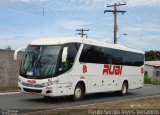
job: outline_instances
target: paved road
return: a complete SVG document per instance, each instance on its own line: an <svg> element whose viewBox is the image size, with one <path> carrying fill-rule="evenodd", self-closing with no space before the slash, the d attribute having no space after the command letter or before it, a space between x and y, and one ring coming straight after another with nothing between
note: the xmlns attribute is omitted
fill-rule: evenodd
<svg viewBox="0 0 160 115"><path fill-rule="evenodd" d="M113 93L101 93L97 94L87 95L85 99L81 101L77 102L73 102L68 98L54 98L51 100L50 101L44 100L42 96L33 96L25 94L16 94L4 95L0 95L0 108L4 110L7 109L11 109L18 110L19 113L32 112L32 111L45 110L61 108L76 106L84 105L87 104L100 103L113 101L127 99L139 97L155 95L160 95L160 86L152 86L146 85L148 86L144 86L142 89L130 90L128 95L126 96L119 96L112 92Z"/></svg>

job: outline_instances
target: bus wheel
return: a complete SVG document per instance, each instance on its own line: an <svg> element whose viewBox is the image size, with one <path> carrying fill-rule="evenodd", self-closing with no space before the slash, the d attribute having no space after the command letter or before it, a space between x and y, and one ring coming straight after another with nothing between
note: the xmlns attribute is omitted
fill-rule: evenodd
<svg viewBox="0 0 160 115"><path fill-rule="evenodd" d="M128 92L128 84L125 80L122 85L121 92L120 90L120 95L123 96L127 94Z"/></svg>
<svg viewBox="0 0 160 115"><path fill-rule="evenodd" d="M73 101L81 100L84 96L84 89L82 85L78 84L77 84L75 88L73 98L72 97Z"/></svg>

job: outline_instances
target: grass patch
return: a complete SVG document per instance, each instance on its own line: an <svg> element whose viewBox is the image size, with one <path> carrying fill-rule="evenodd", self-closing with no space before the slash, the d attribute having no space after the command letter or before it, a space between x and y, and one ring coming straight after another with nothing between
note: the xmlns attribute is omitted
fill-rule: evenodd
<svg viewBox="0 0 160 115"><path fill-rule="evenodd" d="M153 80L149 77L145 75L144 78L144 82L145 84L149 84L160 85L160 80Z"/></svg>
<svg viewBox="0 0 160 115"><path fill-rule="evenodd" d="M0 91L17 91L18 87L16 86L9 86L5 87L0 87Z"/></svg>

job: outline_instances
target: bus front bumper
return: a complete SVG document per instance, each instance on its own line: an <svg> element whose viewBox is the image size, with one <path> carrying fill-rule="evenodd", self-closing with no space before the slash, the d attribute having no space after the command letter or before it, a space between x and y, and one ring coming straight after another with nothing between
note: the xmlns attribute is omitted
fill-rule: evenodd
<svg viewBox="0 0 160 115"><path fill-rule="evenodd" d="M33 95L40 95L53 97L56 96L56 84L49 86L38 88L31 85L29 86L25 86L18 82L18 88L19 92L26 93Z"/></svg>

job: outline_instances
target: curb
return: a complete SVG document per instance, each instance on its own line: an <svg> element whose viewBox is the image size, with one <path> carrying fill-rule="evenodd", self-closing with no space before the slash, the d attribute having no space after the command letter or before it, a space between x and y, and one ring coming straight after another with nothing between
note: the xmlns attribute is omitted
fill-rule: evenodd
<svg viewBox="0 0 160 115"><path fill-rule="evenodd" d="M8 92L6 93L0 93L0 95L6 95L15 94L19 94L21 92Z"/></svg>
<svg viewBox="0 0 160 115"><path fill-rule="evenodd" d="M144 86L158 86L156 87L160 86L160 85L148 84L144 84Z"/></svg>

